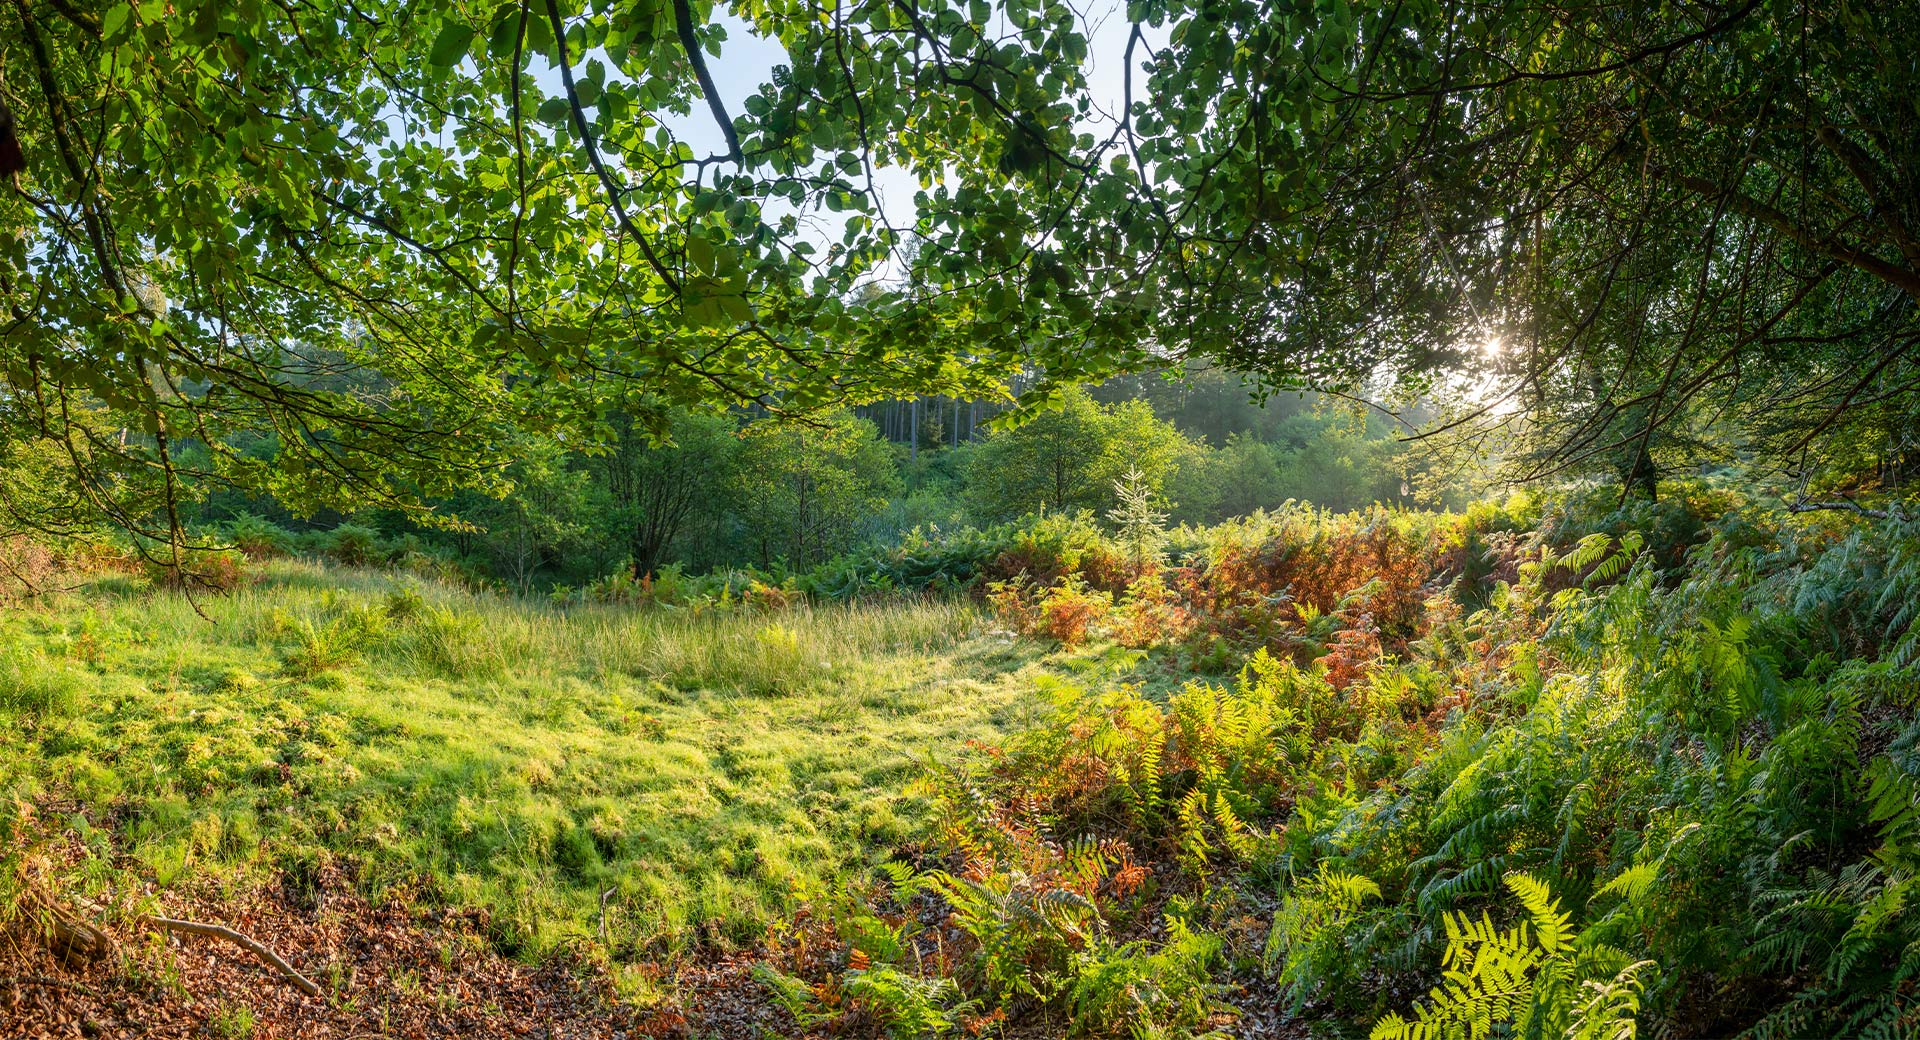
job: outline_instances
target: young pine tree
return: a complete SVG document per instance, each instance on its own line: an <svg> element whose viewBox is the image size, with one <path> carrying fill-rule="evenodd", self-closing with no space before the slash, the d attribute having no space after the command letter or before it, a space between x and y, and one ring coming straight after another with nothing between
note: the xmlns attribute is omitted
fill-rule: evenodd
<svg viewBox="0 0 1920 1040"><path fill-rule="evenodd" d="M1169 515L1154 508L1154 491L1138 467L1133 467L1114 484L1118 506L1108 511L1107 516L1118 528L1118 538L1133 563L1140 565L1158 561L1161 548L1165 541L1165 523Z"/></svg>

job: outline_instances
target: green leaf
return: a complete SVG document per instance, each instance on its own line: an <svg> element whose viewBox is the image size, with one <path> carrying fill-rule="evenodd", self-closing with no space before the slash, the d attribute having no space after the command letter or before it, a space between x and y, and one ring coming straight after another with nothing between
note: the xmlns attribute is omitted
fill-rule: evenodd
<svg viewBox="0 0 1920 1040"><path fill-rule="evenodd" d="M444 68L456 65L465 55L476 33L472 27L458 23L449 23L441 29L432 46L428 60L431 65Z"/></svg>
<svg viewBox="0 0 1920 1040"><path fill-rule="evenodd" d="M133 6L129 3L119 3L107 10L102 19L102 36L108 42L118 42L121 37L121 32L128 26Z"/></svg>
<svg viewBox="0 0 1920 1040"><path fill-rule="evenodd" d="M687 241L689 259L695 268L704 272L713 272L716 268L716 254L712 243L701 235L691 235Z"/></svg>
<svg viewBox="0 0 1920 1040"><path fill-rule="evenodd" d="M491 34L488 45L488 55L497 58L504 58L510 56L520 35L521 12L517 4L504 4L501 8Z"/></svg>

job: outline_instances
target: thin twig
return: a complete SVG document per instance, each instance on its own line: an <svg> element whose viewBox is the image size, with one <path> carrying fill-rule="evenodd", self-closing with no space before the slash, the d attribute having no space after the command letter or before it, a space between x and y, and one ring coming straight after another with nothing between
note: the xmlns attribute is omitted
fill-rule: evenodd
<svg viewBox="0 0 1920 1040"><path fill-rule="evenodd" d="M599 910L598 931L599 937L603 942L606 938L607 926L607 904L609 899L618 889L611 887L601 893L599 897Z"/></svg>

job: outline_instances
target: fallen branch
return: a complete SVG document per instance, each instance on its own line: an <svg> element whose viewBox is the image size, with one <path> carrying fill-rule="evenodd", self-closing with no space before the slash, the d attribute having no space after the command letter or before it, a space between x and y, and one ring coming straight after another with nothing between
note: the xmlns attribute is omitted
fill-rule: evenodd
<svg viewBox="0 0 1920 1040"><path fill-rule="evenodd" d="M49 943L65 963L77 959L94 960L118 947L106 932L67 912L49 895L36 886L29 886L29 898L45 912ZM244 934L222 926L144 914L138 919L144 924L167 931L222 939L246 949L280 972L287 981L308 995L318 997L324 995L321 987L298 971L272 949ZM89 912L104 913L105 908L80 896L73 896Z"/></svg>
<svg viewBox="0 0 1920 1040"><path fill-rule="evenodd" d="M279 971L286 980L310 996L319 997L323 992L320 986L300 973L270 948L243 934L221 926L149 915L143 919L146 923L169 931L193 934L222 939L246 949Z"/></svg>
<svg viewBox="0 0 1920 1040"><path fill-rule="evenodd" d="M1911 518L1901 511L1890 509L1874 509L1863 507L1849 500L1847 501L1807 502L1788 503L1786 507L1787 511L1793 513L1802 513L1818 511L1844 511L1874 519L1905 522Z"/></svg>
<svg viewBox="0 0 1920 1040"><path fill-rule="evenodd" d="M118 947L107 933L88 922L68 913L47 893L37 885L29 882L26 892L28 904L39 910L38 921L44 941L63 966L72 966L78 962L91 962L105 957Z"/></svg>

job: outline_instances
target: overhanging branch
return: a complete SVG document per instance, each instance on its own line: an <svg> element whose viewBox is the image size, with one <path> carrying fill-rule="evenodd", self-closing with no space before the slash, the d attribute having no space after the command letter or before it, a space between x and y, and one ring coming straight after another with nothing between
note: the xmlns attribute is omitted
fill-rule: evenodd
<svg viewBox="0 0 1920 1040"><path fill-rule="evenodd" d="M727 158L736 164L742 161L742 151L737 133L702 54L700 44L695 32L689 0L673 0L677 33L682 48L694 71L707 104L727 143Z"/></svg>

